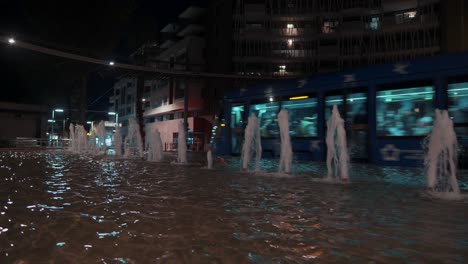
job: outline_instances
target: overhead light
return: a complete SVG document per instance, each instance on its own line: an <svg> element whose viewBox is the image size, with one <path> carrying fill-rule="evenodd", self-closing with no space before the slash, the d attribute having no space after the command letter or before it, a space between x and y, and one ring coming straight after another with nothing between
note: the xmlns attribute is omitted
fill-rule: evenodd
<svg viewBox="0 0 468 264"><path fill-rule="evenodd" d="M270 97L269 100L271 102L275 101L274 100L273 97Z"/></svg>
<svg viewBox="0 0 468 264"><path fill-rule="evenodd" d="M116 115L116 113L114 112L108 112L108 115Z"/></svg>
<svg viewBox="0 0 468 264"><path fill-rule="evenodd" d="M307 99L310 97L308 96L296 96L294 97L290 97L289 100L296 100Z"/></svg>
<svg viewBox="0 0 468 264"><path fill-rule="evenodd" d="M56 120L48 119L48 123L54 123L55 121Z"/></svg>
<svg viewBox="0 0 468 264"><path fill-rule="evenodd" d="M88 124L92 124L94 122L90 121L85 122Z"/></svg>
<svg viewBox="0 0 468 264"><path fill-rule="evenodd" d="M58 112L64 112L64 110L62 109L56 109L53 111Z"/></svg>
<svg viewBox="0 0 468 264"><path fill-rule="evenodd" d="M287 40L288 46L292 46L293 42L293 40L291 39L289 39Z"/></svg>
<svg viewBox="0 0 468 264"><path fill-rule="evenodd" d="M288 23L287 26L288 29L293 29L294 28L294 24Z"/></svg>
<svg viewBox="0 0 468 264"><path fill-rule="evenodd" d="M147 100L144 98L142 98L142 102L145 102Z"/></svg>
<svg viewBox="0 0 468 264"><path fill-rule="evenodd" d="M220 124L221 127L225 127L225 124L223 123Z"/></svg>
<svg viewBox="0 0 468 264"><path fill-rule="evenodd" d="M15 44L16 42L14 38L9 38L8 41L9 44Z"/></svg>
<svg viewBox="0 0 468 264"><path fill-rule="evenodd" d="M110 66L114 66L115 63L112 61L110 61L109 64Z"/></svg>

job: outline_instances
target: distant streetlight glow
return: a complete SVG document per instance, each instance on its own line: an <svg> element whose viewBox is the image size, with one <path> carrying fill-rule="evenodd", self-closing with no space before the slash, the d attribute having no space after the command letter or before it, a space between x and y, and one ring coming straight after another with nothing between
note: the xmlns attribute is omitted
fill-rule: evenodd
<svg viewBox="0 0 468 264"><path fill-rule="evenodd" d="M13 38L9 38L8 41L9 44L13 44L16 43L15 39Z"/></svg>
<svg viewBox="0 0 468 264"><path fill-rule="evenodd" d="M112 61L110 61L109 64L110 66L114 66L114 62Z"/></svg>
<svg viewBox="0 0 468 264"><path fill-rule="evenodd" d="M275 101L274 100L273 97L270 97L269 100L271 102Z"/></svg>
<svg viewBox="0 0 468 264"><path fill-rule="evenodd" d="M142 102L145 102L147 100L144 98L142 98Z"/></svg>

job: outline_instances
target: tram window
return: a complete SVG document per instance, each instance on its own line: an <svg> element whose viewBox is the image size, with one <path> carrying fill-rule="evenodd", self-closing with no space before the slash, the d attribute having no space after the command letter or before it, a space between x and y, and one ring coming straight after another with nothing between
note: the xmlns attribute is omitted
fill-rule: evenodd
<svg viewBox="0 0 468 264"><path fill-rule="evenodd" d="M353 94L349 94L347 97L347 113L346 115L347 119L347 123L353 125L367 124L368 122L366 102L367 98L365 93L355 93Z"/></svg>
<svg viewBox="0 0 468 264"><path fill-rule="evenodd" d="M330 119L333 106L336 105L337 105L339 111L341 116L343 116L344 113L342 112L343 100L343 96L341 95L337 95L335 96L326 96L325 101L325 120L327 121Z"/></svg>
<svg viewBox="0 0 468 264"><path fill-rule="evenodd" d="M448 84L448 92L449 104L448 108L450 115L453 119L453 122L456 124L468 123L468 82L461 83Z"/></svg>
<svg viewBox="0 0 468 264"><path fill-rule="evenodd" d="M244 106L233 106L231 110L231 128L242 128L243 126L243 124Z"/></svg>
<svg viewBox="0 0 468 264"><path fill-rule="evenodd" d="M433 123L433 119L434 109L433 104L434 90L432 86L424 86L422 87L408 88L402 89L377 91L377 98L376 110L377 120L377 130L378 136L424 136L431 132Z"/></svg>
<svg viewBox="0 0 468 264"><path fill-rule="evenodd" d="M243 120L244 114L244 109L245 109L243 105L240 105L236 106L232 106L231 111L231 121L230 125L231 129L231 150L233 154L239 154L241 150L241 145L243 141L244 135L244 123L245 121Z"/></svg>
<svg viewBox="0 0 468 264"><path fill-rule="evenodd" d="M277 115L279 111L279 102L271 102L269 103L251 105L249 117L253 113L258 117L260 128L261 137L279 137L279 130L277 118Z"/></svg>
<svg viewBox="0 0 468 264"><path fill-rule="evenodd" d="M317 98L311 98L309 99L298 100L284 101L282 103L282 108L288 110L289 114L289 128L291 137L317 137Z"/></svg>

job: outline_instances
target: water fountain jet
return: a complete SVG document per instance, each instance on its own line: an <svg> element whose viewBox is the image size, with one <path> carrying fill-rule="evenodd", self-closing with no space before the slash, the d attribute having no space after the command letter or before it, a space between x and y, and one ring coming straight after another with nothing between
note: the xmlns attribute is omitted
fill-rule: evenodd
<svg viewBox="0 0 468 264"><path fill-rule="evenodd" d="M163 156L163 150L161 138L159 130L156 128L152 134L149 130L146 134L147 139L146 141L148 145L148 153L147 160L150 161L156 161L158 162L162 160Z"/></svg>
<svg viewBox="0 0 468 264"><path fill-rule="evenodd" d="M279 167L279 173L287 173L287 174L291 173L292 163L292 159L293 155L289 131L288 111L284 109L279 112L278 117L278 121L280 132L281 143L281 147Z"/></svg>
<svg viewBox="0 0 468 264"><path fill-rule="evenodd" d="M257 117L253 114L249 117L247 126L245 130L244 145L243 143L241 156L242 164L242 170L247 171L250 160L255 154L255 170L258 171L260 170L260 163L262 151L261 143L260 130L259 122Z"/></svg>
<svg viewBox="0 0 468 264"><path fill-rule="evenodd" d="M141 135L139 127L139 125L135 119L129 119L128 133L126 137L125 138L125 147L124 156L128 158L129 157L131 156L132 149L137 151L138 156L141 158L143 157L143 144Z"/></svg>
<svg viewBox="0 0 468 264"><path fill-rule="evenodd" d="M424 160L427 177L427 188L429 193L433 196L449 199L460 199L461 195L456 176L457 172L457 156L458 144L452 121L449 116L447 110L435 109L435 119L433 129L431 133L428 137L427 149Z"/></svg>
<svg viewBox="0 0 468 264"><path fill-rule="evenodd" d="M177 145L178 149L177 162L179 164L187 164L187 152L186 135L186 131L184 123L184 121L180 121L178 125L178 143Z"/></svg>
<svg viewBox="0 0 468 264"><path fill-rule="evenodd" d="M327 133L326 137L327 153L327 175L326 179L329 181L340 181L343 183L348 183L349 181L348 171L349 159L347 148L346 139L346 133L344 127L344 121L341 117L339 113L338 109L335 104L332 109L332 114L327 124Z"/></svg>

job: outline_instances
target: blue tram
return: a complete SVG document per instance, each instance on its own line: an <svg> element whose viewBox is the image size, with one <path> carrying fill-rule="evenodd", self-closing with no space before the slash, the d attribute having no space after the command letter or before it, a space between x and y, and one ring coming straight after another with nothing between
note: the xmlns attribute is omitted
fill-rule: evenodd
<svg viewBox="0 0 468 264"><path fill-rule="evenodd" d="M314 75L306 78L268 81L240 89L233 89L225 93L224 126L217 141L218 154L239 155L248 116L252 113L256 114L260 122L263 152L264 157L274 157L279 155L280 142L277 115L281 109L289 110L290 132L295 158L324 162L326 153L325 137L326 133L326 121L330 117L332 105L337 105L344 120L347 134L349 154L352 161L361 161L382 165L423 166L424 140L432 128L435 108L448 109L453 121L461 148L459 162L463 167L468 165L468 53L442 55L393 64L378 65L335 73Z"/></svg>

